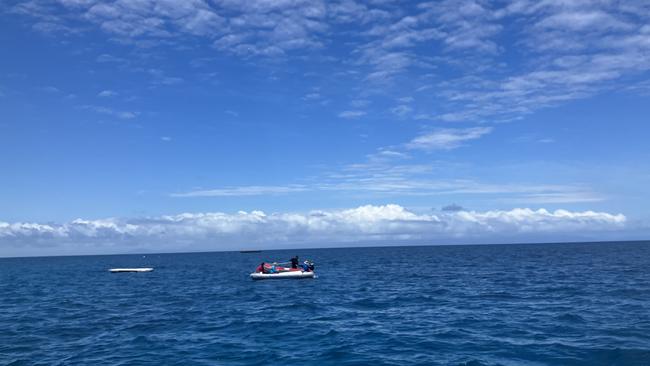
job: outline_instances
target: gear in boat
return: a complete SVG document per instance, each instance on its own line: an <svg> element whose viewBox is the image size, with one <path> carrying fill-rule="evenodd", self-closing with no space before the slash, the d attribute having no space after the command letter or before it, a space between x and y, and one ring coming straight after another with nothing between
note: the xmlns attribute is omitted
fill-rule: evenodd
<svg viewBox="0 0 650 366"><path fill-rule="evenodd" d="M280 263L275 262L271 263L263 262L258 266L254 273L250 273L250 277L254 280L271 279L288 279L311 278L315 278L314 267L314 263L308 259L301 264L299 264L298 256L295 256L290 262ZM284 265L289 265L288 267Z"/></svg>

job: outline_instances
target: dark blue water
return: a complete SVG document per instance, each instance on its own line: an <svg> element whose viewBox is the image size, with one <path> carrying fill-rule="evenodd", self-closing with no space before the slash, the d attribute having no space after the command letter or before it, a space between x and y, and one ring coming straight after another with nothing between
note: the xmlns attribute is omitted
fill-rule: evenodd
<svg viewBox="0 0 650 366"><path fill-rule="evenodd" d="M351 365L650 365L650 243L632 243L410 247L273 251L254 254L220 253L30 258L0 259L0 365L267 365L271 363ZM262 259L286 260L294 254L317 261L317 280L250 281L248 275ZM112 274L106 271L109 267L154 266L155 272Z"/></svg>

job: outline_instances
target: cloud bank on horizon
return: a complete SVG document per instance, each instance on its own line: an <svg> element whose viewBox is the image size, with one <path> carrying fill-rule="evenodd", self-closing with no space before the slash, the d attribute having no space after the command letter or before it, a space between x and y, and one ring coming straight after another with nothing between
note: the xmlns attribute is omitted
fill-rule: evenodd
<svg viewBox="0 0 650 366"><path fill-rule="evenodd" d="M8 248L36 254L45 251L110 251L158 240L160 248L203 248L205 240L219 238L219 243L317 243L367 241L533 241L568 238L631 238L637 224L647 228L650 178L650 128L646 116L650 114L650 1L466 0L455 1L327 0L12 0L0 3L3 49L11 50L0 57L0 156L8 157L0 185L0 256ZM117 217L103 220L72 219L76 217ZM446 206L451 209L432 213L429 208Z"/></svg>
<svg viewBox="0 0 650 366"><path fill-rule="evenodd" d="M30 249L56 247L57 251L69 246L76 249L92 247L95 252L177 250L181 247L186 250L231 250L245 247L266 248L293 246L339 246L359 242L387 245L408 242L424 244L443 244L451 242L473 242L486 243L500 237L529 241L532 235L551 239L567 233L580 233L580 238L589 238L600 233L625 229L627 218L623 215L589 211L580 212L536 210L521 208L504 211L497 210L484 212L466 211L458 206L450 206L437 213L415 213L395 204L379 206L367 205L351 209L332 211L314 211L307 213L265 213L261 211L241 212L230 214L217 212L207 213L188 213L136 219L110 219L92 220L78 219L62 224L16 223L0 222L0 235L5 251L28 254Z"/></svg>

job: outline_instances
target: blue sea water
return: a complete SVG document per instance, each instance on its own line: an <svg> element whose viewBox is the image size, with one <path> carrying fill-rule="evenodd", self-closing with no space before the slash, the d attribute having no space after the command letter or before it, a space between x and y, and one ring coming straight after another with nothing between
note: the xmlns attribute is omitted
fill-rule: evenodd
<svg viewBox="0 0 650 366"><path fill-rule="evenodd" d="M561 244L403 247L293 250L243 254L238 252L0 259L0 365L264 365L275 364L336 365L650 365L650 242ZM318 279L252 282L247 275L263 260L287 260L295 254L315 260ZM155 272L110 274L108 267L154 266Z"/></svg>

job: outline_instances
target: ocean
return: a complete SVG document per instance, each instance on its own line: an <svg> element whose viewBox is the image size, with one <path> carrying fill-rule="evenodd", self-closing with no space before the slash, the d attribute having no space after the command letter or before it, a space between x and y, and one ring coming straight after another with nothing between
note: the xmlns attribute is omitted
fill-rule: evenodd
<svg viewBox="0 0 650 366"><path fill-rule="evenodd" d="M329 365L650 365L650 242L606 243L398 247L278 250L244 254L237 252L24 258L0 258L0 365L268 365L272 364ZM261 261L286 261L294 255L316 262L317 279L264 281L252 281L248 276ZM108 267L156 267L152 273L108 273Z"/></svg>

